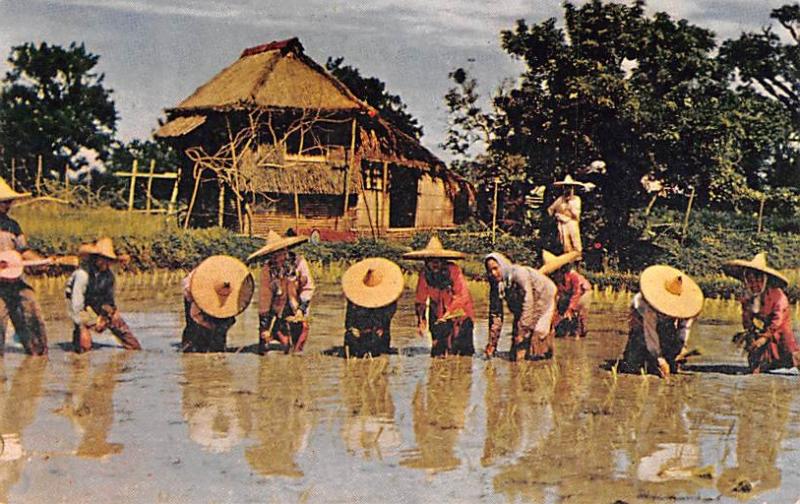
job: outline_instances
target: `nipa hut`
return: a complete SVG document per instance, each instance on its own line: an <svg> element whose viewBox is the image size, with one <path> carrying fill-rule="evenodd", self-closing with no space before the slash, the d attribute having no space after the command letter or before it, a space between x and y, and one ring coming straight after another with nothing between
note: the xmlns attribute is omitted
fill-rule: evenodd
<svg viewBox="0 0 800 504"><path fill-rule="evenodd" d="M305 54L298 38L247 48L236 62L227 67L174 108L166 109L168 121L156 131L155 136L169 141L186 155L184 173L193 174L184 181L185 194L191 194L190 213L196 224L217 222L238 225L241 230L263 235L271 228L281 233L291 227L301 232L317 229L383 235L406 232L418 228L448 228L465 219L472 196L472 187L447 169L446 165L418 142L381 117L377 111L353 95L348 88Z"/></svg>

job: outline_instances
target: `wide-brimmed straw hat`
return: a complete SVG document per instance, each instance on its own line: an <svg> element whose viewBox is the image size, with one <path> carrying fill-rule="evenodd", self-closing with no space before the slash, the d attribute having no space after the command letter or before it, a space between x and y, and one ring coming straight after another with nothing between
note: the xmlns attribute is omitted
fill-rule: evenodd
<svg viewBox="0 0 800 504"><path fill-rule="evenodd" d="M190 293L195 302L204 313L217 318L226 318L238 315L246 309L252 298L254 291L254 280L247 266L239 260L233 257L221 255L206 258L192 273L190 284Z"/></svg>
<svg viewBox="0 0 800 504"><path fill-rule="evenodd" d="M404 278L400 267L390 260L378 257L363 259L349 267L342 276L342 287L345 297L354 304L366 308L379 308L390 304L399 298L404 288Z"/></svg>
<svg viewBox="0 0 800 504"><path fill-rule="evenodd" d="M557 181L552 184L555 186L575 186L580 187L585 189L588 185L586 183L574 180L568 173L562 181Z"/></svg>
<svg viewBox="0 0 800 504"><path fill-rule="evenodd" d="M430 239L425 248L419 250L408 252L403 254L402 257L406 259L430 259L434 258L447 259L461 259L465 258L465 254L457 251L445 249L438 237L434 235Z"/></svg>
<svg viewBox="0 0 800 504"><path fill-rule="evenodd" d="M538 271L543 274L548 275L560 269L564 266L574 262L580 260L581 256L581 252L573 251L557 256L549 251L543 249L542 254L543 264Z"/></svg>
<svg viewBox="0 0 800 504"><path fill-rule="evenodd" d="M287 249L298 245L308 240L307 236L282 237L277 233L271 230L267 233L266 241L266 245L249 255L247 259L248 261L258 257L264 256L282 249Z"/></svg>
<svg viewBox="0 0 800 504"><path fill-rule="evenodd" d="M654 265L645 269L640 276L640 290L646 302L657 311L667 316L680 319L693 318L701 312L704 301L704 296L701 289L689 276L677 269L666 265Z"/></svg>
<svg viewBox="0 0 800 504"><path fill-rule="evenodd" d="M103 237L93 242L84 244L79 247L79 254L91 255L98 255L113 260L119 259L115 252L112 239L108 237Z"/></svg>
<svg viewBox="0 0 800 504"><path fill-rule="evenodd" d="M0 178L0 202L5 201L14 200L27 197L31 195L31 193L20 193L16 191L2 178Z"/></svg>
<svg viewBox="0 0 800 504"><path fill-rule="evenodd" d="M755 255L752 260L744 260L740 259L728 261L723 264L723 271L727 274L742 280L744 270L750 270L760 272L772 277L780 283L782 287L787 286L789 282L787 278L778 271L768 266L766 259L766 254L762 252Z"/></svg>

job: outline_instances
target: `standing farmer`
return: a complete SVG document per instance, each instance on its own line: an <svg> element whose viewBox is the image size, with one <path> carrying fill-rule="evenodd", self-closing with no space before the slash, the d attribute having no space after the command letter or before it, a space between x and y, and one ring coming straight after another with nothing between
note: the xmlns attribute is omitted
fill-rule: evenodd
<svg viewBox="0 0 800 504"><path fill-rule="evenodd" d="M342 276L342 289L347 300L344 343L346 355L361 357L368 354L372 356L389 353L391 340L391 320L397 309L397 301L404 288L404 277L398 265L388 259L376 257L362 260L349 267Z"/></svg>
<svg viewBox="0 0 800 504"><path fill-rule="evenodd" d="M472 301L465 278L459 266L451 260L462 259L466 256L461 252L444 249L438 237L433 236L425 248L404 254L403 258L424 260L423 269L419 276L416 292L415 304L418 326L418 335L423 336L429 327L432 338L431 356L462 355L474 355L473 337L474 323L474 311Z"/></svg>
<svg viewBox="0 0 800 504"><path fill-rule="evenodd" d="M259 290L259 353L266 353L272 341L285 352L301 352L307 339L309 328L307 317L310 303L314 293L315 285L307 263L303 256L289 250L306 241L308 237L282 237L273 231L269 231L266 245L250 255L247 261L260 257L266 257L266 262L262 269Z"/></svg>
<svg viewBox="0 0 800 504"><path fill-rule="evenodd" d="M489 340L485 352L487 357L493 356L497 347L503 323L503 299L514 316L512 335L511 360L533 360L548 359L552 357L554 344L551 326L556 307L557 288L549 278L533 268L513 263L501 253L491 253L485 257L484 262L490 286L489 315Z"/></svg>
<svg viewBox="0 0 800 504"><path fill-rule="evenodd" d="M0 281L0 356L4 354L5 339L8 319L10 318L27 354L36 355L47 355L47 337L42 313L32 288L19 275L15 278L5 278ZM18 222L7 215L15 200L28 197L31 193L18 193L9 186L4 179L0 178L0 251L14 250L21 253L23 259L39 259L38 255L28 249L26 238Z"/></svg>
<svg viewBox="0 0 800 504"><path fill-rule="evenodd" d="M697 284L688 276L679 270L666 265L655 265L647 268L640 274L640 292L633 297L629 323L629 335L622 362L624 368L627 372L654 371L664 378L676 371L680 355L685 353L691 327L702 309L704 301L703 293Z"/></svg>
<svg viewBox="0 0 800 504"><path fill-rule="evenodd" d="M759 253L751 260L735 260L726 262L722 269L729 275L742 281L745 287L745 292L741 299L743 332L735 338L735 342L743 344L748 355L748 360L751 372L756 373L778 368L787 368L800 365L800 349L797 344L792 327L791 307L783 289L788 285L788 280L780 272L768 267L765 253Z"/></svg>
<svg viewBox="0 0 800 504"><path fill-rule="evenodd" d="M562 252L566 253L574 251L582 252L582 247L579 223L581 211L581 198L575 194L576 187L586 188L586 184L576 181L568 174L563 181L557 181L553 185L562 187L563 192L547 209L548 214L556 219L558 228L559 240L562 246Z"/></svg>
<svg viewBox="0 0 800 504"><path fill-rule="evenodd" d="M203 260L183 281L183 289L186 325L182 335L182 352L225 352L227 332L235 322L235 317L246 309L250 302L255 288L253 277L246 265L234 257L218 255Z"/></svg>
<svg viewBox="0 0 800 504"><path fill-rule="evenodd" d="M65 291L68 302L68 311L73 321L73 347L76 353L80 353L91 350L92 346L91 330L100 333L108 328L127 350L140 350L141 346L122 317L115 303L115 278L111 266L118 258L114 250L111 238L104 237L92 243L82 245L78 251L81 258L80 266L73 273L67 283Z"/></svg>
<svg viewBox="0 0 800 504"><path fill-rule="evenodd" d="M587 333L587 319L592 297L592 291L590 282L576 270L575 265L581 258L581 254L575 251L557 256L546 250L542 250L543 266L539 268L539 272L550 276L556 284L558 290L557 303L557 311L554 317L553 324L556 337L564 336L585 337Z"/></svg>

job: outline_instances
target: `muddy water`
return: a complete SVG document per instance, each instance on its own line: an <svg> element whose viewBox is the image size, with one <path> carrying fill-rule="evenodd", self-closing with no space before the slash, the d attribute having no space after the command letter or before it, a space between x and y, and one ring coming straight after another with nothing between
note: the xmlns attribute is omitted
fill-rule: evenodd
<svg viewBox="0 0 800 504"><path fill-rule="evenodd" d="M129 288L119 296L122 310L146 351L126 354L110 338L99 337L100 349L81 357L63 350L70 332L60 295L43 295L51 342L50 361L25 358L13 344L0 365L0 502L431 502L496 501L521 502L660 502L664 499L793 502L800 496L800 405L795 372L762 376L743 375L744 360L727 341L737 327L737 307L711 301L693 334L692 345L702 351L688 372L666 383L652 377L616 376L601 365L620 355L625 343L625 296L596 299L589 337L586 341L558 340L555 362L524 364L463 358L430 360L427 342L415 338L410 292L402 299L392 334L400 354L378 359L348 362L322 353L341 343L343 300L336 286L322 286L314 304L312 334L304 356L272 355L262 358L246 350L219 355L181 355L174 350L182 327L182 306L177 286L156 293ZM252 308L232 329L228 344L234 349L256 342L257 319ZM486 343L485 304L479 301L476 348Z"/></svg>

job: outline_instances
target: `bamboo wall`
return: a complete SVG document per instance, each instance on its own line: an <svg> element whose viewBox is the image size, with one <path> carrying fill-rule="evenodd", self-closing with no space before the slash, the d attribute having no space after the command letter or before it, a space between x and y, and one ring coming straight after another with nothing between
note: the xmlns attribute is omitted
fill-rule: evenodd
<svg viewBox="0 0 800 504"><path fill-rule="evenodd" d="M432 178L427 174L420 177L418 189L419 193L417 210L416 215L415 227L420 228L431 228L450 227L454 225L454 207L453 203L446 193L444 184L442 180L437 178Z"/></svg>

